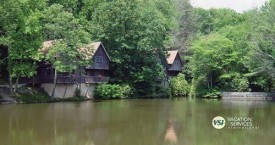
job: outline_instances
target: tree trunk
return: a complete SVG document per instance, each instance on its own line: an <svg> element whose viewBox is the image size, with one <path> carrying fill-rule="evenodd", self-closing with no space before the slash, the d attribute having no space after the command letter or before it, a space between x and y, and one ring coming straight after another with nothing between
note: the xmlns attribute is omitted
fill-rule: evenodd
<svg viewBox="0 0 275 145"><path fill-rule="evenodd" d="M57 79L57 72L58 71L54 70L54 85L51 95L51 99L55 98L54 97L56 87Z"/></svg>
<svg viewBox="0 0 275 145"><path fill-rule="evenodd" d="M19 76L18 75L16 79L15 86L14 93L16 93L18 89L19 80Z"/></svg>
<svg viewBox="0 0 275 145"><path fill-rule="evenodd" d="M86 98L90 95L88 95L89 88L89 84L86 84L87 89L86 90L84 98L85 96ZM89 98L90 98L90 97L89 96Z"/></svg>
<svg viewBox="0 0 275 145"><path fill-rule="evenodd" d="M32 80L32 87L34 88L35 79L33 75Z"/></svg>
<svg viewBox="0 0 275 145"><path fill-rule="evenodd" d="M207 77L207 88L210 89L210 79L211 78Z"/></svg>
<svg viewBox="0 0 275 145"><path fill-rule="evenodd" d="M64 90L63 98L64 100L67 90L67 84L66 82L65 92Z"/></svg>
<svg viewBox="0 0 275 145"><path fill-rule="evenodd" d="M210 80L211 78L210 82L211 80L210 86L212 90L213 86L213 77L211 72L211 76Z"/></svg>
<svg viewBox="0 0 275 145"><path fill-rule="evenodd" d="M78 95L80 98L81 94L81 89L82 77L81 66L79 66L79 93Z"/></svg>
<svg viewBox="0 0 275 145"><path fill-rule="evenodd" d="M272 80L270 78L268 81L268 92L271 92L272 90Z"/></svg>
<svg viewBox="0 0 275 145"><path fill-rule="evenodd" d="M14 96L15 92L14 94L13 85L11 74L9 77L9 87L11 96Z"/></svg>

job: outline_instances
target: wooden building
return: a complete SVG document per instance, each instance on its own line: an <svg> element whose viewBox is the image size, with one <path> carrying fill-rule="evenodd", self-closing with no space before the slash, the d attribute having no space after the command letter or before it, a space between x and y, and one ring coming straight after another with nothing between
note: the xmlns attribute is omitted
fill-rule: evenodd
<svg viewBox="0 0 275 145"><path fill-rule="evenodd" d="M174 50L172 51L167 51L165 54L165 55L161 53L156 53L156 56L157 54L159 58L159 62L162 65L165 72L165 77L163 78L156 78L155 81L159 84L160 84L165 87L168 87L170 79L176 76L181 72L182 72L183 64L183 62L181 58L180 57L178 50Z"/></svg>
<svg viewBox="0 0 275 145"><path fill-rule="evenodd" d="M104 82L108 82L109 78L109 67L111 59L110 58L106 50L101 42L96 42L91 44L94 50L94 53L92 59L92 65L88 66L87 65L85 69L86 75L87 76L91 76L93 81L95 82L99 81L99 82L103 81Z"/></svg>
<svg viewBox="0 0 275 145"><path fill-rule="evenodd" d="M91 53L87 53L91 59L91 65L81 67L81 70L76 70L72 73L58 73L57 76L57 83L61 83L59 84L66 83L70 84L79 83L97 83L108 82L109 80L109 70L110 58L106 50L101 42L94 42L86 46L86 48L89 47ZM54 79L54 69L51 64L50 64L46 62L42 62L44 63L40 63L37 71L36 82L39 83L53 83ZM48 46L53 44L53 41L47 41L43 44L44 46L44 50ZM79 51L83 50L84 48L79 48Z"/></svg>
<svg viewBox="0 0 275 145"><path fill-rule="evenodd" d="M72 97L75 95L75 91L81 86L81 95L89 98L93 98L93 91L98 83L107 83L109 80L109 66L111 60L106 50L101 42L93 42L86 46L78 49L79 53L80 53L84 56L90 60L90 65L86 66L82 66L78 69L71 73L57 73L57 79L56 81L57 85L55 91L55 97L63 98L66 97ZM44 91L50 95L53 89L54 77L55 71L51 64L46 62L44 62L39 64L37 72L37 76L34 77L36 84L40 84ZM56 41L47 41L43 43L43 47L42 50L46 56L47 52L54 43Z"/></svg>
<svg viewBox="0 0 275 145"><path fill-rule="evenodd" d="M180 57L178 50L172 50L174 51L170 51L166 52L169 54L166 57L167 69L166 67L167 71L167 75L169 79L170 78L176 76L182 71L183 63L183 62Z"/></svg>

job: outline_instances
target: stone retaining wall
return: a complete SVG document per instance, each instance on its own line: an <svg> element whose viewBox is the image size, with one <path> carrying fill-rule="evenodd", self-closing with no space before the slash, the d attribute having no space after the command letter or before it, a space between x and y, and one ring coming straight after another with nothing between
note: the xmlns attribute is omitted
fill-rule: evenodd
<svg viewBox="0 0 275 145"><path fill-rule="evenodd" d="M260 100L274 100L275 98L275 92L222 92L221 97L222 95L222 99L243 99Z"/></svg>

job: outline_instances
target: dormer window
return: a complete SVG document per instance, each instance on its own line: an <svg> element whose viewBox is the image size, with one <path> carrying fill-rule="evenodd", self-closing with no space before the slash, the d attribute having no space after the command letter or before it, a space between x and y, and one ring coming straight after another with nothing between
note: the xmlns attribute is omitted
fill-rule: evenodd
<svg viewBox="0 0 275 145"><path fill-rule="evenodd" d="M95 62L98 63L103 63L103 56L96 56L95 58Z"/></svg>

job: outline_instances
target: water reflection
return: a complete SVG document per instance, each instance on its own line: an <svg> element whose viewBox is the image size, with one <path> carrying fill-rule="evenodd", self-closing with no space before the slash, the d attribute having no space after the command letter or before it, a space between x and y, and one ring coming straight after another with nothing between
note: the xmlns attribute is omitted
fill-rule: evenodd
<svg viewBox="0 0 275 145"><path fill-rule="evenodd" d="M176 132L175 133L174 122L174 118L169 118L168 121L168 126L166 130L165 139L166 142L176 144L178 142L178 138Z"/></svg>
<svg viewBox="0 0 275 145"><path fill-rule="evenodd" d="M199 100L129 100L107 101L102 102L64 103L28 105L10 105L0 106L0 144L7 145L166 145L170 144L179 145L218 145L222 144L233 145L239 144L246 145L271 144L275 144L275 127L274 123L275 115L275 104L271 102L245 103L247 102L230 102ZM211 120L218 115L226 117L239 116L244 116L251 117L254 123L260 126L260 130L227 130L229 129L218 130L214 129L211 124Z"/></svg>
<svg viewBox="0 0 275 145"><path fill-rule="evenodd" d="M269 101L259 101L243 100L236 101L232 100L221 100L221 103L222 101L224 107L243 107L254 108L263 107L273 102Z"/></svg>

